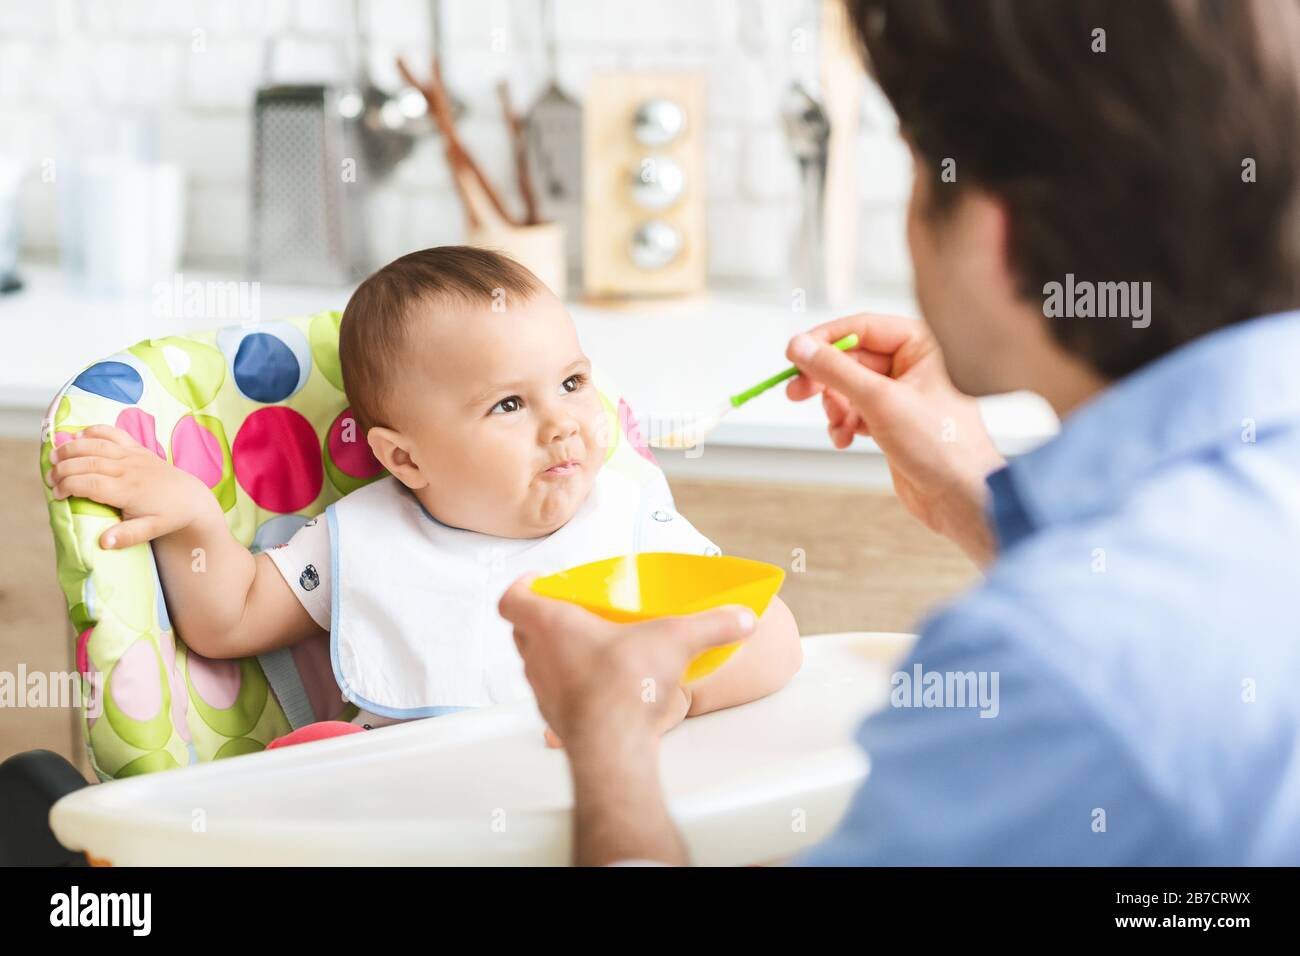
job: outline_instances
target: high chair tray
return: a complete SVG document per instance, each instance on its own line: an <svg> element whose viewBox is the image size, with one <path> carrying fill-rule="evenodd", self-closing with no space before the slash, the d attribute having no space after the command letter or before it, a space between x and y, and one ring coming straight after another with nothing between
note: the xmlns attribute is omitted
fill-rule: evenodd
<svg viewBox="0 0 1300 956"><path fill-rule="evenodd" d="M565 755L543 745L543 723L532 701L454 714L80 789L59 801L49 814L53 830L63 845L116 865L477 865L562 865L570 860L572 790ZM888 703L889 675L914 638L900 634L843 633L804 638L804 668L782 692L746 705L688 720L667 735L662 744L662 780L672 813L697 865L734 865L781 861L831 833L867 772L867 762L852 736L865 714Z"/></svg>

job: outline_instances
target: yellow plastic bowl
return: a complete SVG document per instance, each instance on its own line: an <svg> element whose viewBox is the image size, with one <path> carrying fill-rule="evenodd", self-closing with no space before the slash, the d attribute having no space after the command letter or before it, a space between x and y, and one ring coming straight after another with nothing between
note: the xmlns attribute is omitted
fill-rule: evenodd
<svg viewBox="0 0 1300 956"><path fill-rule="evenodd" d="M623 623L643 621L666 616L685 615L726 605L743 605L760 617L783 582L785 571L774 565L736 557L653 552L613 558L586 564L534 580L531 587L537 594L574 603L611 621ZM681 682L693 682L717 670L739 647L738 642L703 651L689 662Z"/></svg>

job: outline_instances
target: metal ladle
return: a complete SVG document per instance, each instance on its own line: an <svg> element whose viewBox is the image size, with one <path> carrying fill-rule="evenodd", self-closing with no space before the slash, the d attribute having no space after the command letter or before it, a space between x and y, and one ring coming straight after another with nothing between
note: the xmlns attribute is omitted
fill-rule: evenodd
<svg viewBox="0 0 1300 956"><path fill-rule="evenodd" d="M801 220L791 258L794 281L804 289L809 302L820 302L826 298L823 216L830 122L820 105L797 80L791 86L784 97L781 114L786 135L799 168L802 199Z"/></svg>
<svg viewBox="0 0 1300 956"><path fill-rule="evenodd" d="M360 0L353 0L353 20L356 45L356 89L340 97L339 109L343 116L358 123L363 152L372 177L379 181L386 178L411 152L417 139L438 134L438 128L428 113L426 99L420 90L407 84L390 94L374 83L368 67L369 35L364 26ZM430 13L436 54L440 61L442 48L440 0L430 0ZM451 97L449 104L453 118L459 118L466 108L460 100Z"/></svg>

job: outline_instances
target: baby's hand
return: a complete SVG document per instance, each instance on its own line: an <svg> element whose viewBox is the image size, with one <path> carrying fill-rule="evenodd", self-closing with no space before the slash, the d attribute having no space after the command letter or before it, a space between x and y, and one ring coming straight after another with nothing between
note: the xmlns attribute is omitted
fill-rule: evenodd
<svg viewBox="0 0 1300 956"><path fill-rule="evenodd" d="M667 717L658 729L660 734L663 735L677 726L687 717L692 701L692 695L689 689L679 686L677 690L679 695L679 707L670 710ZM549 726L544 730L544 737L547 747L555 749L562 748L564 744Z"/></svg>
<svg viewBox="0 0 1300 956"><path fill-rule="evenodd" d="M197 518L215 510L219 518L220 507L210 490L200 479L175 467L141 445L124 430L110 425L92 425L77 434L74 438L51 450L49 478L56 500L71 496L84 497L120 509L123 520L105 531L99 543L104 549L122 548L154 539L190 526Z"/></svg>

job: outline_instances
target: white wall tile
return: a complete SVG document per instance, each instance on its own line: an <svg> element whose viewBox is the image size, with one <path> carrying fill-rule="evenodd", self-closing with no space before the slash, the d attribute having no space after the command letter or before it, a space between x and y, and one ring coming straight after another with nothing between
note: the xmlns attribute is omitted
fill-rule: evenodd
<svg viewBox="0 0 1300 956"><path fill-rule="evenodd" d="M352 0L298 0L295 10L294 21L295 26L304 33L331 36L351 35L354 29L353 6Z"/></svg>
<svg viewBox="0 0 1300 956"><path fill-rule="evenodd" d="M799 196L800 187L796 162L793 158L787 138L781 129L769 126L747 132L744 139L742 171L742 181L745 197L761 201L794 199Z"/></svg>
<svg viewBox="0 0 1300 956"><path fill-rule="evenodd" d="M45 159L55 157L57 153L55 118L43 110L6 108L0 112L0 127L6 131L0 151L34 165Z"/></svg>
<svg viewBox="0 0 1300 956"><path fill-rule="evenodd" d="M249 200L247 189L242 186L190 182L187 189L186 230L186 250L190 259L240 269L247 265L250 234L249 229Z"/></svg>
<svg viewBox="0 0 1300 956"><path fill-rule="evenodd" d="M911 268L906 245L906 206L902 204L865 205L859 223L858 244L859 280L865 284L876 284L893 287L908 284L911 280Z"/></svg>
<svg viewBox="0 0 1300 956"><path fill-rule="evenodd" d="M389 184L372 190L367 201L367 217L372 259L376 265L384 264L410 251L408 221L411 202L410 190Z"/></svg>
<svg viewBox="0 0 1300 956"><path fill-rule="evenodd" d="M203 26L201 21L209 12L209 5L191 0L113 0L106 4L96 3L92 0L87 9L88 17L101 29L107 28L120 37L151 37L189 35L190 31Z"/></svg>
<svg viewBox="0 0 1300 956"><path fill-rule="evenodd" d="M372 40L390 46L413 44L425 47L430 46L432 38L430 8L429 0L371 0L365 6L366 23Z"/></svg>
<svg viewBox="0 0 1300 956"><path fill-rule="evenodd" d="M441 136L431 136L416 143L410 155L397 167L392 176L392 181L402 188L411 189L436 190L450 191L452 187L451 177L447 164L445 150L445 143Z"/></svg>
<svg viewBox="0 0 1300 956"><path fill-rule="evenodd" d="M205 108L218 107L252 109L254 91L260 79L262 58L262 45L254 40L231 38L210 38L202 51L187 50L184 62L186 73L186 97L191 106Z"/></svg>
<svg viewBox="0 0 1300 956"><path fill-rule="evenodd" d="M455 244L463 241L465 233L463 209L453 195L446 193L420 193L408 198L408 214L405 247L397 251L391 258L412 250L447 244Z"/></svg>
<svg viewBox="0 0 1300 956"><path fill-rule="evenodd" d="M551 0L555 5L557 28L563 45L595 47L615 40L620 31L621 7L616 3L611 3L606 0Z"/></svg>
<svg viewBox="0 0 1300 956"><path fill-rule="evenodd" d="M134 41L106 40L96 45L88 65L95 105L110 108L131 108L136 109L169 107L178 104L183 57L182 48L173 41L163 40Z"/></svg>
<svg viewBox="0 0 1300 956"><path fill-rule="evenodd" d="M43 181L39 171L40 167L36 166L30 171L21 197L20 218L24 247L47 255L55 253L58 247L58 221L59 199L57 177L54 182Z"/></svg>
<svg viewBox="0 0 1300 956"><path fill-rule="evenodd" d="M44 95L42 73L47 67L48 48L43 44L27 38L0 41L0 107L9 108L30 107Z"/></svg>
<svg viewBox="0 0 1300 956"><path fill-rule="evenodd" d="M781 98L785 88L785 77L777 74L765 65L761 58L738 50L711 59L708 77L708 98L710 118L713 122L762 125L773 123L778 116Z"/></svg>
<svg viewBox="0 0 1300 956"><path fill-rule="evenodd" d="M860 136L858 146L858 192L861 199L868 203L892 203L905 202L910 193L912 178L912 164L911 153L900 137L895 133L864 131Z"/></svg>
<svg viewBox="0 0 1300 956"><path fill-rule="evenodd" d="M0 4L0 35L31 38L42 38L53 37L61 31L72 28L76 20L76 9L65 2L11 2Z"/></svg>
<svg viewBox="0 0 1300 956"><path fill-rule="evenodd" d="M706 193L711 200L734 200L739 198L741 174L741 134L739 130L723 127L706 130Z"/></svg>
<svg viewBox="0 0 1300 956"><path fill-rule="evenodd" d="M243 264L247 247L252 105L267 38L277 37L274 80L322 81L351 68L352 0L53 0L0 4L0 119L8 133L0 147L38 161L58 154L61 117L72 110L151 110L159 116L160 154L184 166L189 184L188 252L192 260ZM778 115L791 76L816 77L815 28L818 0L556 0L559 82L581 100L595 72L613 69L699 69L709 85L706 147L711 271L715 278L784 283L799 210L798 178ZM469 147L513 210L520 204L496 90L498 79L508 79L516 108L524 112L542 91L548 75L538 0L443 0L446 79L453 94L468 106L459 128ZM901 217L912 173L894 115L878 89L868 84L863 106L863 134L858 148L863 282L898 283L908 276ZM371 197L368 213L376 259L386 261L411 248L461 240L464 217L449 177L440 137L422 141ZM365 59L374 82L389 91L400 85L394 59L401 52L420 76L426 74L433 45L429 0L362 0L362 20L372 39ZM50 249L57 242L55 188L31 185L23 195L29 249ZM807 53L794 49L795 30L815 41Z"/></svg>
<svg viewBox="0 0 1300 956"><path fill-rule="evenodd" d="M797 27L815 22L815 0L742 0L737 11L737 39L748 51L756 53L774 52L786 57L792 42L792 32Z"/></svg>
<svg viewBox="0 0 1300 956"><path fill-rule="evenodd" d="M353 48L339 37L290 35L269 46L258 44L259 53L266 50L270 81L277 83L316 83L325 84L334 82L340 77L351 77L355 65ZM261 85L260 67L253 85ZM265 61L259 57L259 64Z"/></svg>
<svg viewBox="0 0 1300 956"><path fill-rule="evenodd" d="M179 164L192 181L226 184L243 188L250 177L252 122L250 113L240 111L224 113L171 112L162 118L160 151L164 159Z"/></svg>
<svg viewBox="0 0 1300 956"><path fill-rule="evenodd" d="M763 204L732 202L710 202L708 207L709 273L716 278L734 279L769 285L785 282L789 271L791 245L797 220L797 208L788 204Z"/></svg>
<svg viewBox="0 0 1300 956"><path fill-rule="evenodd" d="M263 36L287 30L293 21L293 0L210 0L200 6L195 26L201 29L210 30L219 36Z"/></svg>
<svg viewBox="0 0 1300 956"><path fill-rule="evenodd" d="M490 117L493 123L499 123L500 109L497 88L498 82L510 74L511 62L508 55L489 52L485 49L458 48L447 55L441 71L445 84L452 95L462 101L468 110L473 111L475 119ZM416 72L417 78L421 78L428 73L428 66Z"/></svg>
<svg viewBox="0 0 1300 956"><path fill-rule="evenodd" d="M90 72L86 67L93 55L94 41L90 36L83 34L74 34L42 49L42 55L47 56L43 74L45 78L33 99L33 105L47 105L59 108L89 108L94 101L95 93Z"/></svg>
<svg viewBox="0 0 1300 956"><path fill-rule="evenodd" d="M477 0L467 3L444 0L441 5L443 47L446 56L451 59L462 52L473 53L504 52L503 45L508 47L520 41L516 35L518 31L511 5L505 0Z"/></svg>

